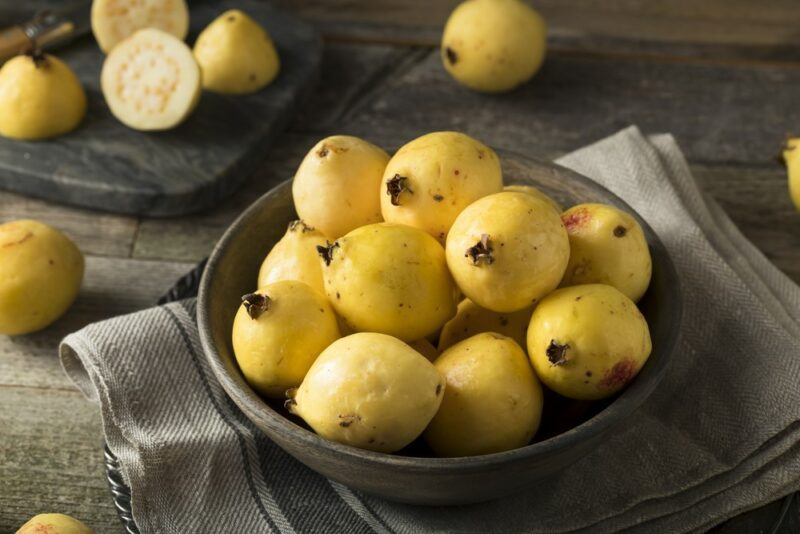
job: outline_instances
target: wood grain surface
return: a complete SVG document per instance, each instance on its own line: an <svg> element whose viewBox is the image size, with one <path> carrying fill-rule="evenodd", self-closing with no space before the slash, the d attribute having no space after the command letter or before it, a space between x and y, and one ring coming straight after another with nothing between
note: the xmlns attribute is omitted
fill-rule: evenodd
<svg viewBox="0 0 800 534"><path fill-rule="evenodd" d="M546 0L536 3L549 20L552 44L546 67L532 84L506 96L486 97L466 92L451 82L439 67L434 49L441 25L454 1L281 0L281 4L314 24L327 36L320 85L285 135L264 154L264 162L237 193L203 214L170 220L102 215L0 192L0 220L37 217L66 230L89 256L87 275L79 303L52 328L33 336L0 340L0 532L11 532L33 513L58 510L81 517L101 532L121 531L103 478L100 415L63 377L54 352L61 334L90 321L146 306L193 262L207 255L219 235L246 205L279 181L290 177L305 152L322 136L332 133L359 133L390 148L437 127L458 127L495 145L550 159L635 122L647 133L671 131L688 156L696 177L754 243L794 280L800 282L800 218L788 202L785 172L773 159L786 132L800 132L800 110L795 103L800 70L800 11L793 0L746 1ZM776 503L722 526L721 533L757 532L783 505ZM800 508L797 499L789 511L789 532L798 531Z"/></svg>
<svg viewBox="0 0 800 534"><path fill-rule="evenodd" d="M672 0L667 2L647 0L538 0L532 3L542 14L548 23L550 47L563 49L670 55L685 55L734 59L755 58L797 60L800 56L797 4L792 0ZM280 0L279 4L291 9L315 23L329 39L435 46L439 44L441 28L458 0Z"/></svg>

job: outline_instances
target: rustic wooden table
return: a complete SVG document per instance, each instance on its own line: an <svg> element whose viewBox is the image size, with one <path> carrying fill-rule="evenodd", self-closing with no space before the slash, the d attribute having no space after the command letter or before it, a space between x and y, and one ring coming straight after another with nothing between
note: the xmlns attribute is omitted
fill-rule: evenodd
<svg viewBox="0 0 800 534"><path fill-rule="evenodd" d="M538 0L534 2L550 23L550 49L546 65L531 84L504 96L480 96L455 85L441 68L437 47L441 26L456 0L281 0L283 5L316 25L327 39L322 79L316 92L281 140L266 152L263 166L236 195L208 213L177 219L140 219L78 210L0 192L0 221L28 217L40 219L66 231L87 255L87 272L81 296L66 317L43 333L14 339L0 336L0 532L11 532L29 516L42 511L63 511L81 518L101 532L121 531L104 476L101 422L96 407L86 402L61 373L55 349L63 335L95 320L147 307L181 275L207 254L224 229L243 208L277 182L289 178L307 149L318 139L333 132L359 135L391 148L422 133L442 129L460 129L492 145L550 159L635 123L647 132L672 132L682 147L702 188L718 200L746 235L783 271L800 283L800 218L788 200L785 172L775 158L787 132L800 133L800 11L795 0L675 0L667 3L644 0ZM790 521L800 531L800 517L795 506ZM778 504L759 513L774 514Z"/></svg>

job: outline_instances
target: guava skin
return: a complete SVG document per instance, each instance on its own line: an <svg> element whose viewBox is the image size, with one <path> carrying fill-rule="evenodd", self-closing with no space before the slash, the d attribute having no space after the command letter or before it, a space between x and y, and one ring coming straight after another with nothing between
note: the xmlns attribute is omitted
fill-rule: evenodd
<svg viewBox="0 0 800 534"><path fill-rule="evenodd" d="M529 443L539 427L543 406L543 392L522 348L512 339L496 333L489 332L475 335L450 347L434 363L447 382L442 404L425 433L425 439L437 455L443 457L468 456L495 453L521 447Z"/></svg>
<svg viewBox="0 0 800 534"><path fill-rule="evenodd" d="M541 381L552 390L568 398L583 400L596 400L609 397L620 391L633 380L649 357L652 347L648 324L632 300L612 286L600 284L586 284L559 289L544 297L534 310L527 333L528 354L533 367Z"/></svg>
<svg viewBox="0 0 800 534"><path fill-rule="evenodd" d="M77 128L85 116L87 107L87 99L80 81L68 65L52 55L35 53L16 56L4 64L0 70L0 135L14 139L27 140L39 140L60 136Z"/></svg>
<svg viewBox="0 0 800 534"><path fill-rule="evenodd" d="M477 334L485 332L495 332L511 338L524 348L526 344L526 334L532 311L532 306L516 312L506 313L495 312L481 307L468 299L464 299L458 306L456 316L446 323L441 332L438 345L439 351L443 351L455 344Z"/></svg>
<svg viewBox="0 0 800 534"><path fill-rule="evenodd" d="M309 285L321 294L325 294L322 272L317 251L317 247L326 245L327 240L326 236L300 219L290 223L285 234L272 248L262 263L259 271L257 287L262 287L283 280L295 280L303 282Z"/></svg>
<svg viewBox="0 0 800 534"><path fill-rule="evenodd" d="M250 94L258 91L269 85L278 76L280 69L280 59L274 44L266 30L244 12L234 9L225 12L209 24L199 35L194 46L194 55L202 71L203 88L209 91L226 94Z"/></svg>
<svg viewBox="0 0 800 534"><path fill-rule="evenodd" d="M562 220L569 236L570 248L570 259L561 286L596 283L602 283L615 287L635 302L643 296L649 285L652 273L652 261L648 244L641 227L633 217L619 209L608 205L587 203L574 206L563 213Z"/></svg>
<svg viewBox="0 0 800 534"><path fill-rule="evenodd" d="M17 530L15 534L91 534L95 531L82 522L74 518L64 514L54 513L46 513L34 516Z"/></svg>
<svg viewBox="0 0 800 534"><path fill-rule="evenodd" d="M292 194L298 216L331 239L336 239L359 227L382 221L379 193L380 182L390 156L381 148L360 138L350 136L337 135L323 138L306 154L295 175L292 186Z"/></svg>
<svg viewBox="0 0 800 534"><path fill-rule="evenodd" d="M247 382L256 390L266 397L283 398L285 391L300 384L318 355L328 346L341 336L336 315L325 297L305 283L296 281L280 281L260 288L252 294L246 295L234 319L232 334L232 344L237 362Z"/></svg>
<svg viewBox="0 0 800 534"><path fill-rule="evenodd" d="M286 405L290 412L303 418L318 434L327 439L365 449L381 452L396 452L410 443L422 433L439 408L445 389L444 380L431 362L408 345L391 336L375 333L357 333L340 339L328 347L317 359L299 388L290 392Z"/></svg>
<svg viewBox="0 0 800 534"><path fill-rule="evenodd" d="M529 307L558 286L566 269L569 257L569 243L566 231L559 216L548 202L527 193L506 191L484 197L469 205L456 219L447 238L446 247L447 264L458 286L467 298L484 308L497 312L515 312Z"/></svg>
<svg viewBox="0 0 800 534"><path fill-rule="evenodd" d="M546 48L546 25L541 16L525 3L519 0L467 0L458 6L451 14L445 26L441 43L441 56L444 67L458 82L475 91L493 93L509 91L524 83L536 74L544 60Z"/></svg>
<svg viewBox="0 0 800 534"><path fill-rule="evenodd" d="M53 323L67 311L77 297L84 274L84 258L77 246L61 232L40 222L31 220L17 220L0 225L0 334L21 335L41 330Z"/></svg>
<svg viewBox="0 0 800 534"><path fill-rule="evenodd" d="M357 228L320 251L326 293L337 313L354 331L384 333L408 342L418 340L434 333L456 313L457 289L447 268L444 251L438 242L422 230L404 225L388 223L378 223Z"/></svg>
<svg viewBox="0 0 800 534"><path fill-rule="evenodd" d="M487 195L501 191L503 186L499 157L493 150L477 140L459 132L433 132L412 140L397 151L386 167L380 189L381 212L385 221L412 226L424 230L443 244L451 226L461 211L473 202Z"/></svg>

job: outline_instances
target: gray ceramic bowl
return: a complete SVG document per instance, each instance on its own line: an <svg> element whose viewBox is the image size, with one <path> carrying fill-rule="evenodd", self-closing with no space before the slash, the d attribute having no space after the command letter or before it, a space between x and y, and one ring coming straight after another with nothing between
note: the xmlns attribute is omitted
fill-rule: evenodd
<svg viewBox="0 0 800 534"><path fill-rule="evenodd" d="M395 455L366 451L325 440L303 426L301 421L289 417L279 404L264 401L247 384L237 366L230 343L231 325L242 295L253 290L260 263L268 250L283 234L288 222L296 218L292 203L290 181L284 182L257 200L233 223L212 252L200 286L198 309L199 330L205 353L219 381L236 404L268 436L287 452L312 469L347 486L392 500L429 505L470 503L501 497L536 483L574 462L595 448L649 396L663 376L678 335L682 304L677 275L665 248L650 227L622 200L590 180L565 168L516 155L501 152L506 183L533 184L566 206L584 202L600 202L615 205L634 215L642 226L650 246L653 262L653 275L651 285L640 306L650 326L654 350L634 382L616 398L602 404L587 405L550 396L545 401L546 421L548 407L573 418L576 426L567 429L551 424L537 435L538 441L518 449L501 453L463 458L427 458L424 446L418 443ZM563 418L551 417L556 423Z"/></svg>

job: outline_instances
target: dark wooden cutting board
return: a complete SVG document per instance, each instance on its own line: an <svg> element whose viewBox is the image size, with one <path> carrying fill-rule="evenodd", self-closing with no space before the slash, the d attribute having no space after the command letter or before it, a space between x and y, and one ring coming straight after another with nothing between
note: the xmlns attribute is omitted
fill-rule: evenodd
<svg viewBox="0 0 800 534"><path fill-rule="evenodd" d="M272 139L284 129L297 107L309 93L317 79L322 50L321 39L312 27L264 2L249 0L225 0L217 2L190 2L191 30L187 42L191 45L199 31L225 10L235 8L243 10L265 27L276 43L281 61L281 73L271 85L253 95L231 96L204 92L197 108L189 119L176 129L164 132L140 132L127 128L113 117L106 105L99 86L100 71L105 56L90 36L84 37L66 47L52 51L74 69L84 85L89 102L87 116L77 130L54 140L23 142L0 138L0 188L57 202L119 213L156 216L174 216L207 209L235 190L261 161Z"/></svg>

